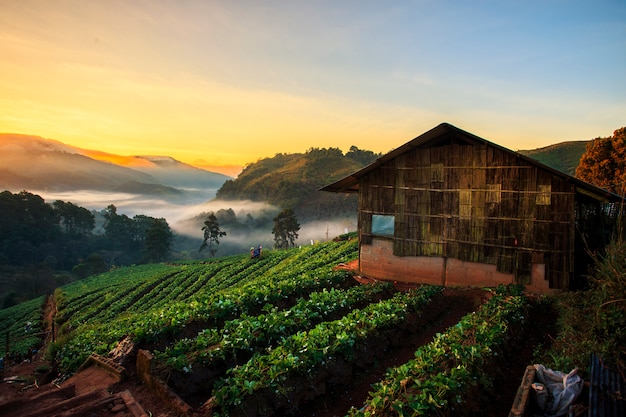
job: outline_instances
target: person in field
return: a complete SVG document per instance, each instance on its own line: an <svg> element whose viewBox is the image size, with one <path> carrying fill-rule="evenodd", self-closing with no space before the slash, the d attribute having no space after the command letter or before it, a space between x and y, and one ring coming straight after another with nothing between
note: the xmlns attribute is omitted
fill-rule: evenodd
<svg viewBox="0 0 626 417"><path fill-rule="evenodd" d="M253 246L251 249L251 258L260 258L262 253L262 245L259 245L258 248L255 249Z"/></svg>

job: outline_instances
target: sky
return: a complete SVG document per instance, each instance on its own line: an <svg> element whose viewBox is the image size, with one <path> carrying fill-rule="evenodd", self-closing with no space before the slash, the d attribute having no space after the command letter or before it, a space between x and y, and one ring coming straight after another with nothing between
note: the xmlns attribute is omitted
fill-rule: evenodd
<svg viewBox="0 0 626 417"><path fill-rule="evenodd" d="M297 153L315 147L357 148L387 153L444 121L513 150L533 149L565 141L607 137L626 123L626 1L512 0L484 1L265 0L0 0L0 132L41 136L75 146L123 155L167 155L189 164L225 172L279 153Z"/></svg>

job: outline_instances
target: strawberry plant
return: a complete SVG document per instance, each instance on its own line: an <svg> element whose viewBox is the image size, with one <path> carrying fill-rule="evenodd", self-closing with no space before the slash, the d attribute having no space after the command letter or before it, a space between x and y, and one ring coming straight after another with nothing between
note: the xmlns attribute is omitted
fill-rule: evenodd
<svg viewBox="0 0 626 417"><path fill-rule="evenodd" d="M389 370L385 378L376 384L366 404L360 409L352 408L348 414L352 417L422 415L439 415L444 409L451 413L463 406L463 402L470 388L478 384L490 385L490 381L483 378L483 368L488 366L506 341L508 327L511 323L523 321L526 302L523 296L504 293L500 292L494 296L476 312L467 315L457 325L450 327L446 333L437 335L431 343L417 350L414 359L398 367Z"/></svg>

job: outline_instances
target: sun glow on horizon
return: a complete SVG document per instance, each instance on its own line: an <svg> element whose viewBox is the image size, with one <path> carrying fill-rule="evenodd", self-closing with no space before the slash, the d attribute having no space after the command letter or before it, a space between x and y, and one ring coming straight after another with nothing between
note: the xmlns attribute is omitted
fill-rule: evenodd
<svg viewBox="0 0 626 417"><path fill-rule="evenodd" d="M125 164L142 163L124 155L166 155L188 164L231 175L245 165L279 153L301 153L312 147L337 147L346 151L352 146L385 154L444 121L513 150L532 149L566 141L608 136L626 123L626 79L623 75L626 4L608 0L592 5L572 0L576 6L564 9L557 4L539 6L528 4L477 6L454 1L449 4L402 2L386 7L373 3L300 3L236 1L225 3L192 0L182 3L160 1L114 0L103 2L68 1L61 4L42 0L18 1L0 0L0 131L40 136L92 151L94 156ZM449 33L434 32L441 22L446 22ZM580 64L603 61L602 66Z"/></svg>

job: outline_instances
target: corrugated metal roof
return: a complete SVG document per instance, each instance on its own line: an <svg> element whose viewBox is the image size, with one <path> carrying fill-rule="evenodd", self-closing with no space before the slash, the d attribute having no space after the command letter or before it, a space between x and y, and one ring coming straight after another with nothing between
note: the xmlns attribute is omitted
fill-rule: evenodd
<svg viewBox="0 0 626 417"><path fill-rule="evenodd" d="M601 360L597 355L593 355L591 362L591 370L589 392L589 406L588 417L622 417L626 415L626 411L624 386L624 382L620 374L604 366Z"/></svg>
<svg viewBox="0 0 626 417"><path fill-rule="evenodd" d="M518 158L541 169L575 184L578 192L604 202L621 202L623 197L578 179L539 162L531 158L491 142L447 123L441 124L377 159L372 163L348 176L322 188L319 190L332 192L357 193L359 188L359 178L378 168L378 167L411 150L428 144L430 145L440 141L453 139L462 143L471 144L481 143L515 155Z"/></svg>

